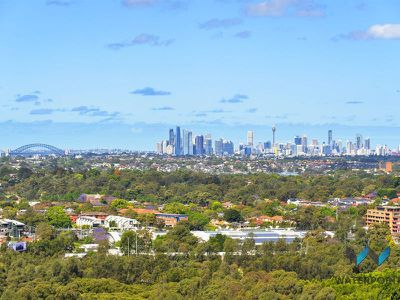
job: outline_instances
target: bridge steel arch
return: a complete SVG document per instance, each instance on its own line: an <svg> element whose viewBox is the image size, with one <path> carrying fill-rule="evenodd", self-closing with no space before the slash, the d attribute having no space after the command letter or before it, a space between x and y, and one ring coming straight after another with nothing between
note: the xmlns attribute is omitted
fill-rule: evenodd
<svg viewBox="0 0 400 300"><path fill-rule="evenodd" d="M15 156L37 155L47 155L51 154L59 156L63 156L66 154L63 150L53 146L45 144L39 143L33 143L35 144L30 144L22 146L14 150L10 151L10 155ZM34 149L39 149L37 148L42 149L44 150L36 150Z"/></svg>

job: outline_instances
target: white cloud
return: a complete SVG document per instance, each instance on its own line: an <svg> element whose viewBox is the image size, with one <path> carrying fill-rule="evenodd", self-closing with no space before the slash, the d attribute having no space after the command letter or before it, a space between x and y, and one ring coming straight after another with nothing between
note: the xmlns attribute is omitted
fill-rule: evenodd
<svg viewBox="0 0 400 300"><path fill-rule="evenodd" d="M333 41L337 41L341 39L354 40L365 40L378 39L393 40L400 39L400 24L378 24L370 26L367 30L354 31L347 34L342 34L337 36L333 38Z"/></svg>
<svg viewBox="0 0 400 300"><path fill-rule="evenodd" d="M270 0L272 1L267 1L255 4L252 4L248 5L247 9L247 13L250 15L257 16L278 16L283 15L285 11L288 7L289 6L295 2L295 0Z"/></svg>
<svg viewBox="0 0 400 300"><path fill-rule="evenodd" d="M301 17L321 17L325 15L324 6L317 3L313 0L269 0L257 3L248 5L246 11L248 15L255 16L270 16L274 17L286 15L293 15Z"/></svg>
<svg viewBox="0 0 400 300"><path fill-rule="evenodd" d="M367 36L371 38L378 39L400 39L400 24L378 24L370 27L367 32Z"/></svg>
<svg viewBox="0 0 400 300"><path fill-rule="evenodd" d="M131 7L140 6L149 6L154 4L158 1L156 0L123 0L122 3L126 6L133 6Z"/></svg>

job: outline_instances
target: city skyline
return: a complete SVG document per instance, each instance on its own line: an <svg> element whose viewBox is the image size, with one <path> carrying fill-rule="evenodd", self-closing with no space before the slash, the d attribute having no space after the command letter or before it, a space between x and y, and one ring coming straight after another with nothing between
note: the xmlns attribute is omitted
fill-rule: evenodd
<svg viewBox="0 0 400 300"><path fill-rule="evenodd" d="M359 133L356 134L354 139L343 140L340 136L335 137L333 129L328 129L326 139L309 138L306 134L301 135L295 135L291 141L282 142L276 139L277 125L271 126L272 139L255 141L254 136L255 132L249 129L246 134L246 141L235 145L231 140L215 136L214 141L211 133L203 134L193 134L193 130L183 129L179 126L169 129L167 139L156 142L155 152L159 154L177 156L228 156L236 154L240 154L246 156L256 155L285 156L291 157L298 156L326 156L349 155L358 155L365 156L376 155L383 156L400 153L400 145L392 149L385 144L381 145L372 143L370 137L364 137Z"/></svg>
<svg viewBox="0 0 400 300"><path fill-rule="evenodd" d="M64 124L47 124L48 128L57 127L50 131L50 136L34 125L30 124L17 124L8 122L3 129L0 144L0 150L15 149L25 144L38 143L44 143L56 146L63 149L123 149L137 151L154 151L154 144L159 141L167 139L165 134L171 127L175 129L176 125L154 124L143 129L126 125L119 125L117 131L106 123L99 128L90 124L76 124L62 134L59 132L65 129ZM356 135L360 133L365 137L369 137L372 141L372 146L379 145L386 145L392 149L397 149L400 143L396 135L399 129L395 128L382 128L360 127L356 128L343 126L321 125L315 126L311 125L305 126L301 124L276 124L276 143L283 143L291 142L295 136L301 136L306 134L309 140L316 139L327 142L327 131L332 128L336 137L340 137L342 141L355 140ZM254 142L273 141L273 135L271 126L252 126L248 125L236 126L230 126L218 124L203 126L179 124L181 129L190 130L194 137L198 134L204 134L209 133L214 137L230 140L236 145L241 143L246 144L248 130L254 131ZM77 143L76 132L84 130L88 138ZM136 135L134 140L126 139L132 132ZM99 141L97 136L100 131L103 139ZM19 134L21 138L16 138Z"/></svg>
<svg viewBox="0 0 400 300"><path fill-rule="evenodd" d="M272 125L277 124L285 135L308 133L320 139L318 132L330 127L345 128L352 135L362 131L377 143L397 147L400 122L393 111L400 98L399 74L400 62L397 58L400 48L399 2L393 0L375 3L356 1L336 2L320 0L270 0L222 1L122 0L98 1L76 0L72 1L23 0L19 1L0 1L0 56L9 58L2 62L0 86L0 130L5 133L0 144L3 149L33 142L43 142L76 148L115 147L143 150L153 149L154 140L161 138L161 132L173 124L203 132L210 131L239 143L243 131L252 130L265 136Z"/></svg>

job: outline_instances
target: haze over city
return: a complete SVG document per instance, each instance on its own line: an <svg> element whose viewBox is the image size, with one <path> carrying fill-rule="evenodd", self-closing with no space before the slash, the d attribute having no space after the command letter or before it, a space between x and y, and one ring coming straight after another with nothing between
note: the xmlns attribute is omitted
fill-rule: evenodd
<svg viewBox="0 0 400 300"><path fill-rule="evenodd" d="M87 148L100 147L153 150L155 142L164 139L168 129L178 125L199 134L211 133L214 138L224 137L237 143L245 141L247 130L254 130L256 141L271 140L271 125L278 125L277 138L279 142L291 141L295 135L304 135L324 141L329 128L343 140L353 139L357 133L370 137L373 144L386 144L392 147L398 147L399 120L394 113L400 99L399 70L400 36L399 3L394 0L382 2L362 1L335 1L289 0L255 1L205 0L197 1L147 0L98 1L78 0L21 0L11 1L1 0L0 5L0 54L3 58L0 71L0 128L2 132L1 149L14 148L31 142L44 142L66 148Z"/></svg>

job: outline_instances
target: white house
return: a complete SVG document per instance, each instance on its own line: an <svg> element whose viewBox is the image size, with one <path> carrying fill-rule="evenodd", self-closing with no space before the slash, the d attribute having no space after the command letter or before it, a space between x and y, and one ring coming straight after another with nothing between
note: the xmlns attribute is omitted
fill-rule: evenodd
<svg viewBox="0 0 400 300"><path fill-rule="evenodd" d="M140 223L135 219L128 218L119 216L109 216L104 220L104 225L109 228L117 228L121 230L129 230L136 229L138 228Z"/></svg>
<svg viewBox="0 0 400 300"><path fill-rule="evenodd" d="M101 224L101 220L98 219L94 217L86 216L79 216L76 221L76 225L79 227L85 226L94 227L99 227Z"/></svg>

